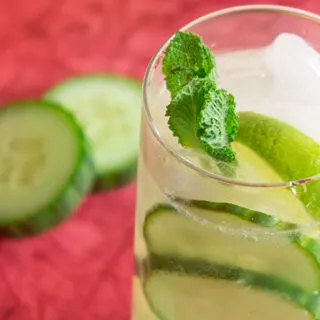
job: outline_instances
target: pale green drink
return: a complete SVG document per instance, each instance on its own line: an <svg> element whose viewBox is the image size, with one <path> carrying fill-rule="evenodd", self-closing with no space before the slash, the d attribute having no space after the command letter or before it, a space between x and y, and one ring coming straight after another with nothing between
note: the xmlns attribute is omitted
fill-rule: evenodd
<svg viewBox="0 0 320 320"><path fill-rule="evenodd" d="M145 106L142 121L135 242L136 273L134 277L133 320L173 320L216 319L223 320L320 319L320 238L318 238L317 201L320 196L316 192L319 182L312 176L307 182L310 171L317 175L318 157L305 141L311 137L310 145L317 150L320 139L316 118L320 113L315 106L319 97L314 81L314 73L307 61L317 61L317 53L305 42L314 40L304 34L307 27L319 29L317 17L279 7L251 6L209 15L187 26L185 30L198 33L215 54L220 84L236 97L238 112L252 111L281 120L299 129L292 133L290 128L280 132L272 119L267 128L256 129L253 123L262 119L244 114L242 119L250 124L244 127L254 131L254 137L248 138L245 131L233 145L237 158L237 165L217 162L208 155L180 146L168 127L165 109L170 99L161 70L162 49L158 52L150 66L145 80L144 95ZM290 157L286 160L281 154L295 154L295 149L305 145L310 148L300 154L307 156L301 164ZM279 68L285 72L295 65L297 73L282 77ZM283 178L291 174L293 166L298 166L294 182ZM245 29L247 33L236 39L230 33ZM285 145L279 143L287 134L292 139ZM292 51L291 61L282 60L287 54ZM269 143L264 133L273 133ZM302 85L311 80L306 90ZM300 80L301 72L306 76ZM304 35L305 40L297 38Z"/></svg>

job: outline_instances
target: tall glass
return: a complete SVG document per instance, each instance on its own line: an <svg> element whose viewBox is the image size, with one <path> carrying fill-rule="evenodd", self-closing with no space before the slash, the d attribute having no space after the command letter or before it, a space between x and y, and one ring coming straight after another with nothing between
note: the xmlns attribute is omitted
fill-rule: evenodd
<svg viewBox="0 0 320 320"><path fill-rule="evenodd" d="M170 99L162 72L162 61L168 41L159 50L151 61L144 80L144 106L142 120L135 240L136 273L134 279L133 320L281 320L320 319L320 241L316 219L320 212L317 208L319 182L316 175L317 166L308 171L309 162L319 161L310 150L310 159L293 162L295 166L286 176L281 174L293 159L282 159L278 166L258 155L255 150L237 141L233 145L237 153L237 163L232 165L216 162L208 156L180 147L168 128L165 110ZM320 83L318 76L313 72L319 62L316 50L320 44L320 21L318 16L298 10L276 6L243 6L212 13L188 24L181 30L199 34L215 54L220 84L236 97L238 111L252 111L279 119L293 126L319 143L320 135L318 131ZM296 145L282 146L275 138L267 147L276 153L291 154ZM284 33L300 36L290 40ZM301 38L306 42L300 47ZM309 43L315 50L305 44Z"/></svg>

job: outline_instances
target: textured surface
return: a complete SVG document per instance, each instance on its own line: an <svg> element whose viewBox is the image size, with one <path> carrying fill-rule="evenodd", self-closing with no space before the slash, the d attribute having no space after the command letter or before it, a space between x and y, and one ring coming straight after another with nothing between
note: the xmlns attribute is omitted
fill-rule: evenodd
<svg viewBox="0 0 320 320"><path fill-rule="evenodd" d="M156 49L176 29L199 15L228 6L252 3L263 3L267 1L211 0L54 0L0 0L0 102L38 96L51 85L73 74L91 71L112 71L142 78L147 63ZM19 241L0 241L0 320L103 320L130 320L130 281L132 270L132 238L135 196L135 184L120 190L93 196L86 200L73 218L48 234L34 239ZM319 12L320 6L316 0L284 0L268 2L298 7Z"/></svg>

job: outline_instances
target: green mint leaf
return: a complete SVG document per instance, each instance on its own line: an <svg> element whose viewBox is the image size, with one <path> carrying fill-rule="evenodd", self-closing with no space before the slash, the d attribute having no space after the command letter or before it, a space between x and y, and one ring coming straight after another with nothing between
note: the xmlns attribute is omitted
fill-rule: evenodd
<svg viewBox="0 0 320 320"><path fill-rule="evenodd" d="M199 36L191 33L177 32L171 41L165 53L162 66L163 72L166 77L166 84L168 89L171 93L171 102L167 107L167 112L169 128L182 146L205 151L214 158L219 161L226 162L232 162L235 158L235 153L232 149L231 144L234 141L238 126L238 117L235 111L236 103L235 105L234 97L225 90L217 88L215 59L213 54L210 49L204 44Z"/></svg>
<svg viewBox="0 0 320 320"><path fill-rule="evenodd" d="M195 78L182 88L167 107L166 115L169 117L168 123L170 129L178 139L179 143L184 146L195 149L203 149L216 159L221 161L230 162L235 159L235 154L229 144L234 140L237 128L237 116L235 112L235 105L233 97L224 90L218 90L210 79L205 79Z"/></svg>
<svg viewBox="0 0 320 320"><path fill-rule="evenodd" d="M209 95L200 111L199 120L199 137L201 141L203 150L205 150L216 159L221 161L230 162L235 159L235 154L230 145L230 143L234 141L238 126L238 117L235 111L236 103L235 105L234 97L225 90L221 89L213 89L207 94Z"/></svg>
<svg viewBox="0 0 320 320"><path fill-rule="evenodd" d="M203 78L211 78L214 83L216 81L215 64L215 59L211 49L204 45L204 44L199 36L191 33L177 32L166 50L162 65L163 72L166 77L166 84L168 89L171 93L172 98L189 82L196 77Z"/></svg>
<svg viewBox="0 0 320 320"><path fill-rule="evenodd" d="M177 137L180 144L187 147L195 149L201 149L201 142L198 135L199 131L199 117L201 109L205 103L208 93L214 86L211 82L204 79L199 79L197 78L192 80L180 90L176 96L167 107L166 114L169 118L168 122L170 130L174 133L172 134Z"/></svg>

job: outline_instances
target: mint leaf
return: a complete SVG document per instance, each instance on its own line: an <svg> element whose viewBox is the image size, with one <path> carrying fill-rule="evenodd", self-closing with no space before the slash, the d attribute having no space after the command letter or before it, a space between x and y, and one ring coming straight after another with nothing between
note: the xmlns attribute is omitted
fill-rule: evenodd
<svg viewBox="0 0 320 320"><path fill-rule="evenodd" d="M201 142L198 135L199 131L199 117L201 109L204 105L206 100L208 99L207 95L214 87L213 83L205 79L199 79L197 78L192 80L180 90L176 96L167 107L166 114L169 118L168 122L170 130L172 131L174 136L178 137L179 143L184 146L196 149L201 149Z"/></svg>
<svg viewBox="0 0 320 320"><path fill-rule="evenodd" d="M175 36L171 41L165 53L162 68L166 78L166 84L168 89L171 93L171 102L167 107L167 112L169 128L182 146L205 151L217 160L224 162L232 162L235 158L235 153L232 149L231 144L234 141L238 126L238 117L235 111L236 104L233 96L229 94L226 90L218 89L216 85L216 78L215 59L213 54L210 49L204 44L199 36L189 33L177 32Z"/></svg>
<svg viewBox="0 0 320 320"><path fill-rule="evenodd" d="M212 80L195 78L182 88L167 107L166 115L169 117L168 123L173 135L177 137L180 144L186 147L197 149L203 149L215 158L229 163L235 159L235 154L229 144L234 140L237 127L237 116L235 112L235 105L233 97L224 90L217 90Z"/></svg>
<svg viewBox="0 0 320 320"><path fill-rule="evenodd" d="M162 67L163 72L166 77L166 84L168 89L171 93L171 97L175 97L178 92L189 82L196 77L203 78L211 78L214 83L216 81L215 64L215 59L213 54L209 48L205 46L200 37L191 33L177 32L171 41L165 53L165 56L163 60Z"/></svg>
<svg viewBox="0 0 320 320"><path fill-rule="evenodd" d="M230 145L231 142L234 141L238 125L238 117L235 111L236 104L232 95L228 94L226 90L220 89L211 89L208 93L209 97L205 101L202 107L198 118L199 132L198 134L202 144L203 149L205 150L216 159L231 163L235 158L235 154Z"/></svg>

